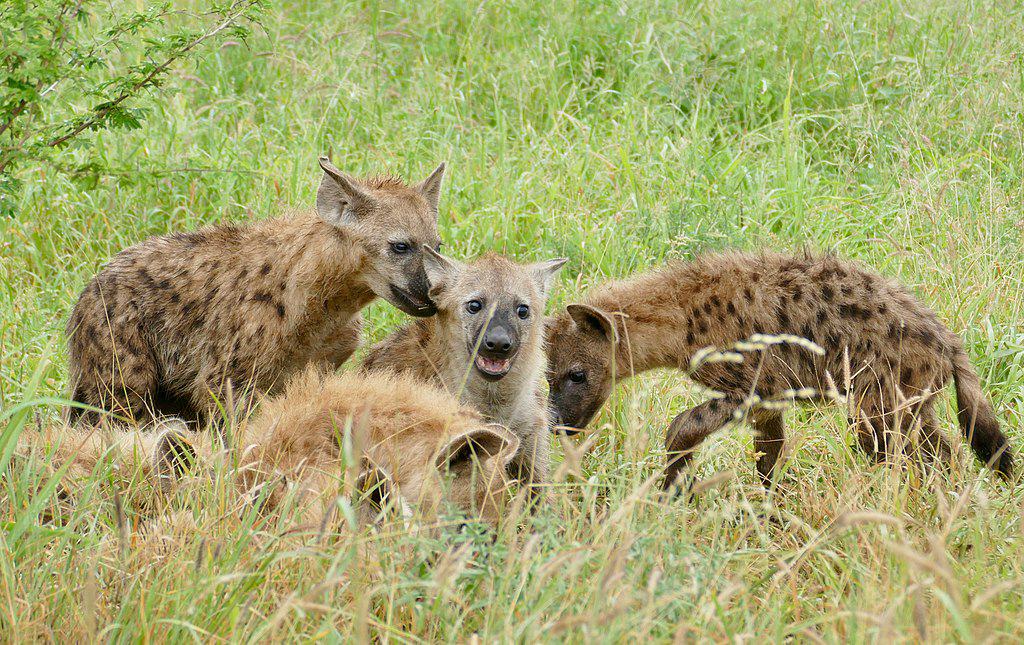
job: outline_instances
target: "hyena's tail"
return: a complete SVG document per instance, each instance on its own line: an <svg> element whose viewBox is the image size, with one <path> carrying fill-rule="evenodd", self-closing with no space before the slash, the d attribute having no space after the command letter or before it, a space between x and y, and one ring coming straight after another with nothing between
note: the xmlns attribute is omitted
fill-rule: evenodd
<svg viewBox="0 0 1024 645"><path fill-rule="evenodd" d="M1013 474L1013 455L1006 437L1000 429L994 410L982 391L979 377L971 365L965 351L958 346L952 360L952 367L956 390L959 425L979 460L1007 479Z"/></svg>

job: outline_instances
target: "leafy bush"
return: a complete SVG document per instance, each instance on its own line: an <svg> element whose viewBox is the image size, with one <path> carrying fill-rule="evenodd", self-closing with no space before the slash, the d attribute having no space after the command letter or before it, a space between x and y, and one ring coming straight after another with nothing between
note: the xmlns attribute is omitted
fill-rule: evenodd
<svg viewBox="0 0 1024 645"><path fill-rule="evenodd" d="M26 163L54 165L56 152L66 146L85 143L88 133L106 129L138 129L146 113L144 103L152 98L150 89L160 87L175 63L196 56L204 47L222 38L244 39L265 6L266 0L229 0L215 3L201 14L174 9L169 2L134 13L117 4L87 0L12 0L0 9L0 211L11 212L13 196L21 185L14 172ZM77 172L96 170L80 163Z"/></svg>

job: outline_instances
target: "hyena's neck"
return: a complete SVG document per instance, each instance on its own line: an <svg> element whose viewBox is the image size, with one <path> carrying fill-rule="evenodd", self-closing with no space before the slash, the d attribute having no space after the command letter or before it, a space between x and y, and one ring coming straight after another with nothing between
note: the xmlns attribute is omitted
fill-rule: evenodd
<svg viewBox="0 0 1024 645"><path fill-rule="evenodd" d="M692 305L712 296L718 289L718 280L692 264L680 264L668 269L644 275L628 281L610 285L588 300L591 304L613 315L619 339L616 355L616 370L621 379L658 368L687 368L694 353L707 344L710 335L714 335L715 319L699 317L701 313L692 311Z"/></svg>
<svg viewBox="0 0 1024 645"><path fill-rule="evenodd" d="M288 267L285 290L292 307L286 308L298 314L291 321L297 324L323 318L352 317L376 298L365 279L366 255L359 242L345 235L313 215L307 215L288 220L288 225L267 227L266 233L270 246L267 253L273 255L276 262L285 261Z"/></svg>

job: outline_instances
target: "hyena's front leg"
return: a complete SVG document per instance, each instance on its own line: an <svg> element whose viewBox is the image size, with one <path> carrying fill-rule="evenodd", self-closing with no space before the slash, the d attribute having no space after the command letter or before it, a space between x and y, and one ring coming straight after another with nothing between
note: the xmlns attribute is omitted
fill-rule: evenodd
<svg viewBox="0 0 1024 645"><path fill-rule="evenodd" d="M757 460L757 467L758 473L765 488L770 488L775 466L783 447L785 437L784 420L782 410L755 409L751 414L751 421L754 431L754 443L755 449L760 455Z"/></svg>
<svg viewBox="0 0 1024 645"><path fill-rule="evenodd" d="M675 483L680 471L688 464L696 447L711 434L720 429L732 420L739 404L739 400L728 399L714 399L700 404L678 415L669 426L666 436L667 457L668 461L665 471L665 477L662 485L665 490L670 489Z"/></svg>

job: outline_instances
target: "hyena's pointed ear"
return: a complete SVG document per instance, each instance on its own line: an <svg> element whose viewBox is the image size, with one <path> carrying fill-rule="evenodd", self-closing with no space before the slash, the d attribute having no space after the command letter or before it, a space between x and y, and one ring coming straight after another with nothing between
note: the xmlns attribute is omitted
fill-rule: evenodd
<svg viewBox="0 0 1024 645"><path fill-rule="evenodd" d="M570 304L566 308L568 314L578 327L588 332L595 333L614 344L618 344L618 335L612 315L598 308L583 304Z"/></svg>
<svg viewBox="0 0 1024 645"><path fill-rule="evenodd" d="M492 457L499 457L504 465L508 464L518 451L521 440L501 425L492 423L455 436L439 450L435 458L435 466L442 471L450 470L476 459L481 462Z"/></svg>
<svg viewBox="0 0 1024 645"><path fill-rule="evenodd" d="M357 223L358 219L357 213L360 207L372 203L372 198L368 192L360 186L356 180L340 171L325 157L319 157L319 163L324 173L317 193L316 204L317 213L324 221L333 226L340 227Z"/></svg>
<svg viewBox="0 0 1024 645"><path fill-rule="evenodd" d="M416 186L416 187L424 196L434 211L438 211L439 200L441 192L443 178L446 168L446 164L442 161L433 172L425 179Z"/></svg>
<svg viewBox="0 0 1024 645"><path fill-rule="evenodd" d="M562 267L568 262L568 258L558 258L531 264L528 268L542 295L546 297L554 278Z"/></svg>
<svg viewBox="0 0 1024 645"><path fill-rule="evenodd" d="M429 285L429 294L434 295L443 290L446 285L450 283L462 268L461 263L445 256L427 245L423 245L423 264Z"/></svg>

